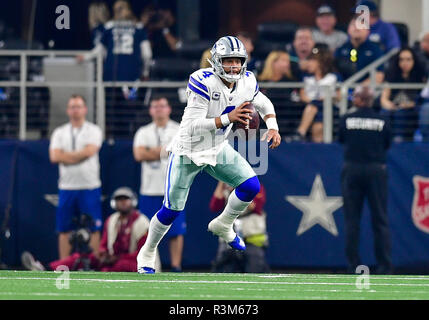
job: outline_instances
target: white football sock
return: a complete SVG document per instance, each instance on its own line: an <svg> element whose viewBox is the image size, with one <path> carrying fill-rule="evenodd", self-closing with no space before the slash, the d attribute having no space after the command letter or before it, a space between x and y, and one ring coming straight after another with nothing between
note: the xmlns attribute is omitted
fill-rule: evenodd
<svg viewBox="0 0 429 320"><path fill-rule="evenodd" d="M235 190L233 190L228 198L227 204L224 209L222 213L218 216L218 219L225 224L230 225L232 226L237 217L241 215L249 205L252 202L247 202L240 200L237 196L235 192Z"/></svg>
<svg viewBox="0 0 429 320"><path fill-rule="evenodd" d="M149 267L154 268L155 261L156 255L156 250L160 242L164 236L168 231L172 225L165 225L159 221L156 214L152 218L150 222L147 239L146 239L145 243L142 247L137 257L138 267Z"/></svg>

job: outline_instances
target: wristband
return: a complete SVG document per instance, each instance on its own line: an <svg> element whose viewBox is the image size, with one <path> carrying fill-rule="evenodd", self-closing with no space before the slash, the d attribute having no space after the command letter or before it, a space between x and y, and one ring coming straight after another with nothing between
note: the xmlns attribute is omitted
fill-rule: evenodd
<svg viewBox="0 0 429 320"><path fill-rule="evenodd" d="M163 36L164 35L166 35L170 33L170 32L169 28L166 27L162 29Z"/></svg>
<svg viewBox="0 0 429 320"><path fill-rule="evenodd" d="M279 128L275 117L271 117L266 120L266 124L268 129L272 129L278 131L279 131Z"/></svg>
<svg viewBox="0 0 429 320"><path fill-rule="evenodd" d="M222 115L221 114L220 118L222 125L223 126L225 127L229 125L230 123L230 121L227 113Z"/></svg>

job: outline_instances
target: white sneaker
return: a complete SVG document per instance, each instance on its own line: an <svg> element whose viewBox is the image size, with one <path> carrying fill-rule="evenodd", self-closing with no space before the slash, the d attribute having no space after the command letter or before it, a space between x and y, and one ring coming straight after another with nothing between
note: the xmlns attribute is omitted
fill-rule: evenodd
<svg viewBox="0 0 429 320"><path fill-rule="evenodd" d="M45 269L43 265L38 261L34 259L33 255L29 252L28 251L24 251L21 256L21 260L22 264L27 270L36 271L45 271Z"/></svg>

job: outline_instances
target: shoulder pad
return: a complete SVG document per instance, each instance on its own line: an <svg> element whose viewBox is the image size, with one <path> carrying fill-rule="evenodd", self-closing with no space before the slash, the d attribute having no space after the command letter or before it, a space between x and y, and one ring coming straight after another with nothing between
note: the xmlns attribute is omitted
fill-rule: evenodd
<svg viewBox="0 0 429 320"><path fill-rule="evenodd" d="M210 101L210 88L213 84L213 80L215 80L215 74L211 68L207 68L205 69L200 69L196 71L190 75L188 85L188 89L198 94L204 98Z"/></svg>
<svg viewBox="0 0 429 320"><path fill-rule="evenodd" d="M246 71L243 76L243 78L245 82L246 87L248 87L250 92L251 91L253 90L254 96L259 92L259 87L258 82L253 72L249 71Z"/></svg>
<svg viewBox="0 0 429 320"><path fill-rule="evenodd" d="M191 77L201 82L209 84L211 82L216 78L215 74L212 68L202 68L204 69L200 69L191 74Z"/></svg>

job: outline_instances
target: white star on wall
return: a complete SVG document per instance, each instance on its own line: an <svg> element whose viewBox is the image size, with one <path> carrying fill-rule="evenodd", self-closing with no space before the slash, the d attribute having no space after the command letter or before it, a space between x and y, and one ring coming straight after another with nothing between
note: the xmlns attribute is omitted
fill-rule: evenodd
<svg viewBox="0 0 429 320"><path fill-rule="evenodd" d="M286 200L303 212L303 215L298 228L297 233L298 236L308 230L315 225L318 224L335 236L337 236L338 232L333 215L334 210L335 211L343 205L342 197L327 197L320 174L318 174L315 179L309 196L285 196Z"/></svg>

